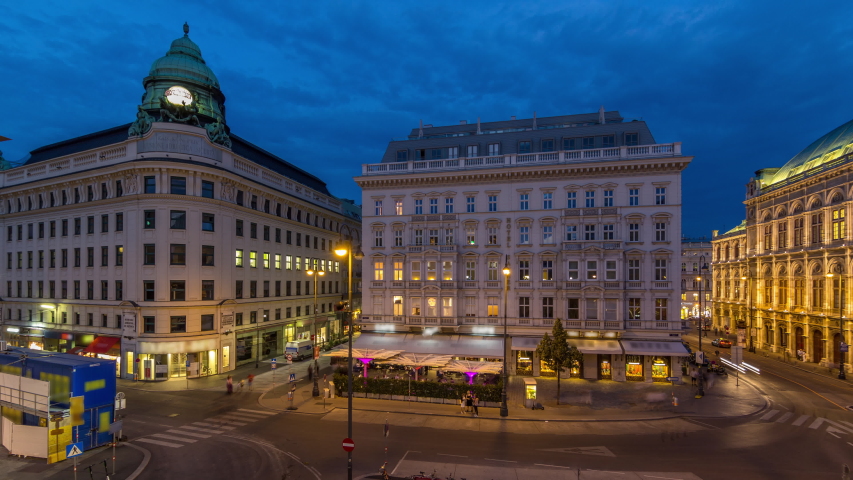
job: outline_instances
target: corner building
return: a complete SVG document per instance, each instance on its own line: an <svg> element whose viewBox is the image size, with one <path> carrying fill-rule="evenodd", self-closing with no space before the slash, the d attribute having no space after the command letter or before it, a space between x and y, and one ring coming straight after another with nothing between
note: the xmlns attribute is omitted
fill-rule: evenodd
<svg viewBox="0 0 853 480"><path fill-rule="evenodd" d="M361 345L420 353L441 353L463 358L500 360L507 353L509 374L553 376L534 352L543 334L551 331L555 317L563 320L571 341L584 355L583 364L570 369L572 377L649 381L667 378L687 353L681 342L679 262L681 255L681 172L693 158L682 155L680 143L657 144L644 121L624 121L619 112L571 115L435 127L427 125L412 130L404 140L390 142L380 163L364 165L356 181L363 188L364 285ZM510 338L504 352L502 342L505 315ZM507 296L503 269L506 264L511 271Z"/></svg>
<svg viewBox="0 0 853 480"><path fill-rule="evenodd" d="M743 329L745 345L794 356L803 351L800 360L837 368L843 359L849 370L849 356L841 351L841 342L850 343L849 320L851 313L850 285L851 259L851 229L846 219L853 195L853 174L850 169L853 158L853 120L840 126L813 142L781 167L758 170L746 187L745 219L738 227L713 237L714 311L715 319L720 325Z"/></svg>
<svg viewBox="0 0 853 480"><path fill-rule="evenodd" d="M334 319L333 307L346 293L346 268L333 253L333 245L342 238L360 237L359 215L352 205L332 196L322 180L233 134L225 121L224 94L184 25L184 36L174 41L166 55L155 61L143 83L145 93L132 123L35 149L23 166L0 172L0 225L3 231L2 333L9 344L52 351L76 353L118 359L120 377L155 380L220 373L282 352L287 340L311 338L315 326L318 341L330 343L341 335L342 325ZM326 273L317 284L318 307L315 316L313 278L305 273L309 268Z"/></svg>

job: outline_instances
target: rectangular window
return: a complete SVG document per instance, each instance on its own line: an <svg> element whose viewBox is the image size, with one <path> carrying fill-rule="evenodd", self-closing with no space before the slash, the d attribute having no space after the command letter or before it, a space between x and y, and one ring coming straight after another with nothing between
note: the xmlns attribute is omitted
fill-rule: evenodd
<svg viewBox="0 0 853 480"><path fill-rule="evenodd" d="M214 314L206 314L201 316L201 331L209 331L214 330Z"/></svg>
<svg viewBox="0 0 853 480"><path fill-rule="evenodd" d="M553 260L542 260L542 281L551 281L554 279L553 272Z"/></svg>
<svg viewBox="0 0 853 480"><path fill-rule="evenodd" d="M580 319L580 315L579 300L581 299L575 298L568 298L567 301L567 319L572 320L576 320Z"/></svg>
<svg viewBox="0 0 853 480"><path fill-rule="evenodd" d="M554 140L552 139L545 139L541 140L541 152L551 152L555 150L554 145Z"/></svg>
<svg viewBox="0 0 853 480"><path fill-rule="evenodd" d="M443 261L442 264L442 280L451 281L454 279L453 272L453 261Z"/></svg>
<svg viewBox="0 0 853 480"><path fill-rule="evenodd" d="M599 300L595 298L587 298L585 301L585 312L587 320L599 320L599 313L598 308L599 304Z"/></svg>
<svg viewBox="0 0 853 480"><path fill-rule="evenodd" d="M186 265L186 244L170 244L170 265Z"/></svg>
<svg viewBox="0 0 853 480"><path fill-rule="evenodd" d="M638 137L638 133L625 133L625 145L628 146L634 146L639 145Z"/></svg>
<svg viewBox="0 0 853 480"><path fill-rule="evenodd" d="M155 333L155 316L143 316L143 333Z"/></svg>
<svg viewBox="0 0 853 480"><path fill-rule="evenodd" d="M589 225L584 225L585 240L596 240L596 225L592 224L587 224Z"/></svg>
<svg viewBox="0 0 853 480"><path fill-rule="evenodd" d="M109 215L103 214L105 215L101 215L101 233L108 233L109 231Z"/></svg>
<svg viewBox="0 0 853 480"><path fill-rule="evenodd" d="M399 215L397 216L403 215L403 200L401 199L395 199L395 215Z"/></svg>
<svg viewBox="0 0 853 480"><path fill-rule="evenodd" d="M815 244L819 244L823 242L823 221L822 223L823 213L818 213L811 216L811 243Z"/></svg>
<svg viewBox="0 0 853 480"><path fill-rule="evenodd" d="M235 232L236 236L240 237L244 236L243 227L243 220L236 220Z"/></svg>
<svg viewBox="0 0 853 480"><path fill-rule="evenodd" d="M257 252L255 251L250 251L249 260L249 267L252 268L256 268L257 266Z"/></svg>
<svg viewBox="0 0 853 480"><path fill-rule="evenodd" d="M293 266L293 257L290 255L286 255L285 258L285 269L288 270L292 270Z"/></svg>
<svg viewBox="0 0 853 480"><path fill-rule="evenodd" d="M466 213L474 213L475 211L475 197L471 196L467 196L469 197L466 197Z"/></svg>
<svg viewBox="0 0 853 480"><path fill-rule="evenodd" d="M595 206L595 191L585 191L585 207L588 208L594 208Z"/></svg>
<svg viewBox="0 0 853 480"><path fill-rule="evenodd" d="M636 223L629 223L628 226L629 233L628 238L628 242L640 242L640 224Z"/></svg>
<svg viewBox="0 0 853 480"><path fill-rule="evenodd" d="M263 252L262 260L263 262L263 268L266 269L270 269L270 253L268 252Z"/></svg>
<svg viewBox="0 0 853 480"><path fill-rule="evenodd" d="M148 194L152 194L156 193L156 176L144 176L144 193Z"/></svg>
<svg viewBox="0 0 853 480"><path fill-rule="evenodd" d="M500 144L498 143L490 143L492 144L488 144L488 152L489 156L496 156L500 155Z"/></svg>
<svg viewBox="0 0 853 480"><path fill-rule="evenodd" d="M640 259L628 259L628 281L641 281L640 272Z"/></svg>
<svg viewBox="0 0 853 480"><path fill-rule="evenodd" d="M412 261L410 268L410 279L414 281L421 281L421 269L422 269L420 261Z"/></svg>
<svg viewBox="0 0 853 480"><path fill-rule="evenodd" d="M381 230L376 230L373 232L374 240L374 247L382 247L384 246L383 241L383 233L385 233Z"/></svg>
<svg viewBox="0 0 853 480"><path fill-rule="evenodd" d="M146 301L155 301L155 286L154 281L150 281L146 280L147 281L143 281L143 299Z"/></svg>
<svg viewBox="0 0 853 480"><path fill-rule="evenodd" d="M553 208L553 193L551 192L546 192L544 193L543 194L543 207L541 207L545 210L549 210Z"/></svg>
<svg viewBox="0 0 853 480"><path fill-rule="evenodd" d="M521 226L523 227L519 227L519 243L523 245L530 244L530 235L529 233L530 227L526 226Z"/></svg>
<svg viewBox="0 0 853 480"><path fill-rule="evenodd" d="M416 199L414 200L415 208L415 214L423 214L423 200L421 199Z"/></svg>
<svg viewBox="0 0 853 480"><path fill-rule="evenodd" d="M186 195L186 177L170 177L170 193L178 195Z"/></svg>
<svg viewBox="0 0 853 480"><path fill-rule="evenodd" d="M666 228L666 222L655 222L655 240L658 242L663 242L667 241Z"/></svg>
<svg viewBox="0 0 853 480"><path fill-rule="evenodd" d="M573 260L567 262L567 280L579 280L579 262Z"/></svg>
<svg viewBox="0 0 853 480"><path fill-rule="evenodd" d="M181 229L181 230L186 228L186 211L176 211L172 210L170 213L170 228L173 229Z"/></svg>
<svg viewBox="0 0 853 480"><path fill-rule="evenodd" d="M214 246L208 245L202 245L201 262L201 266L214 266L215 258L215 250Z"/></svg>
<svg viewBox="0 0 853 480"><path fill-rule="evenodd" d="M101 284L101 300L108 300L108 281L102 279Z"/></svg>
<svg viewBox="0 0 853 480"><path fill-rule="evenodd" d="M465 279L468 281L476 281L476 261L465 261Z"/></svg>
<svg viewBox="0 0 853 480"><path fill-rule="evenodd" d="M605 190L604 193L604 207L612 207L613 205L614 191L612 190Z"/></svg>
<svg viewBox="0 0 853 480"><path fill-rule="evenodd" d="M585 149L591 149L595 148L595 138L593 137L583 137L582 140L582 148Z"/></svg>
<svg viewBox="0 0 853 480"><path fill-rule="evenodd" d="M519 317L522 318L530 318L530 297L523 296L525 297L518 297Z"/></svg>
<svg viewBox="0 0 853 480"><path fill-rule="evenodd" d="M450 228L448 228L444 230L444 244L447 245L451 245L455 244L454 237L454 229Z"/></svg>
<svg viewBox="0 0 853 480"><path fill-rule="evenodd" d="M565 241L578 241L578 229L577 225L566 225Z"/></svg>
<svg viewBox="0 0 853 480"><path fill-rule="evenodd" d="M518 153L521 154L527 154L531 153L531 142L529 141L520 141L518 145Z"/></svg>
<svg viewBox="0 0 853 480"><path fill-rule="evenodd" d="M597 269L598 261L586 261L586 280L597 280L598 278Z"/></svg>
<svg viewBox="0 0 853 480"><path fill-rule="evenodd" d="M613 240L615 232L615 226L612 224L606 224L602 226L602 240Z"/></svg>
<svg viewBox="0 0 853 480"><path fill-rule="evenodd" d="M519 260L518 265L519 266L518 271L519 274L518 279L523 281L530 280L530 260Z"/></svg>
<svg viewBox="0 0 853 480"><path fill-rule="evenodd" d="M383 202L382 200L375 200L374 203L374 208L375 212L374 215L379 216L383 215L382 214Z"/></svg>
<svg viewBox="0 0 853 480"><path fill-rule="evenodd" d="M94 234L95 232L95 217L93 216L88 216L87 219L87 234ZM32 239L32 224L30 224L29 227L30 232L29 233L29 238Z"/></svg>
<svg viewBox="0 0 853 480"><path fill-rule="evenodd" d="M845 212L844 207L832 209L832 240L841 240L845 238L846 234L846 229ZM779 228L782 229L783 223L780 223ZM782 247L785 245L780 245L778 246ZM780 238L781 236L781 229L780 231Z"/></svg>
<svg viewBox="0 0 853 480"><path fill-rule="evenodd" d="M257 239L257 223L250 222L250 238L255 239Z"/></svg>
<svg viewBox="0 0 853 480"><path fill-rule="evenodd" d="M87 247L87 267L94 267L94 247ZM28 257L29 263L28 268L32 268L32 252L28 252Z"/></svg>
<svg viewBox="0 0 853 480"><path fill-rule="evenodd" d="M121 280L116 280L115 283L115 299L118 301L123 300L123 281Z"/></svg>
<svg viewBox="0 0 853 480"><path fill-rule="evenodd" d="M186 332L186 316L170 316L170 333L181 333Z"/></svg>
<svg viewBox="0 0 853 480"><path fill-rule="evenodd" d="M170 301L183 301L186 299L185 296L186 291L185 288L185 281L181 280L171 280L170 283Z"/></svg>
<svg viewBox="0 0 853 480"><path fill-rule="evenodd" d="M207 231L214 232L214 222L215 218L214 214L202 213L202 230Z"/></svg>
<svg viewBox="0 0 853 480"><path fill-rule="evenodd" d="M498 245L498 228L496 227L489 227L487 228L488 240L488 245Z"/></svg>
<svg viewBox="0 0 853 480"><path fill-rule="evenodd" d="M577 192L573 191L569 191L568 193L567 191L567 208L571 208L572 209L577 208Z"/></svg>
<svg viewBox="0 0 853 480"><path fill-rule="evenodd" d="M274 257L274 268L277 270L281 270L281 254L275 254Z"/></svg>
<svg viewBox="0 0 853 480"><path fill-rule="evenodd" d="M554 318L554 297L542 297L541 302L542 300L542 318Z"/></svg>
<svg viewBox="0 0 853 480"><path fill-rule="evenodd" d="M605 280L617 280L617 262L614 260L605 260Z"/></svg>
<svg viewBox="0 0 853 480"><path fill-rule="evenodd" d="M641 320L641 298L628 298L628 320Z"/></svg>
<svg viewBox="0 0 853 480"><path fill-rule="evenodd" d="M155 229L155 210L145 210L143 215L144 217L144 229Z"/></svg>
<svg viewBox="0 0 853 480"><path fill-rule="evenodd" d="M202 296L201 300L214 300L214 280L202 280L202 287L201 292Z"/></svg>
<svg viewBox="0 0 853 480"><path fill-rule="evenodd" d="M394 235L394 246L397 247L402 247L403 245L403 230L397 229L393 231Z"/></svg>
<svg viewBox="0 0 853 480"><path fill-rule="evenodd" d="M155 265L155 244L143 244L143 265Z"/></svg>
<svg viewBox="0 0 853 480"><path fill-rule="evenodd" d="M522 210L529 210L529 194L524 193L526 194L520 194L519 205L519 209Z"/></svg>
<svg viewBox="0 0 853 480"><path fill-rule="evenodd" d="M451 214L454 213L454 199L451 197L446 197L445 200L445 213Z"/></svg>
<svg viewBox="0 0 853 480"><path fill-rule="evenodd" d="M102 247L101 248L101 266L108 266L108 247L104 246Z"/></svg>
<svg viewBox="0 0 853 480"><path fill-rule="evenodd" d="M615 146L615 136L613 135L606 135L601 137L602 141L602 148L611 148Z"/></svg>
<svg viewBox="0 0 853 480"><path fill-rule="evenodd" d="M436 198L430 198L429 201L429 213L432 214L438 214L438 199Z"/></svg>
<svg viewBox="0 0 853 480"><path fill-rule="evenodd" d="M668 321L668 299L664 298L655 298L655 321Z"/></svg>
<svg viewBox="0 0 853 480"><path fill-rule="evenodd" d="M630 188L629 191L629 205L632 206L638 206L639 204L639 188Z"/></svg>
<svg viewBox="0 0 853 480"><path fill-rule="evenodd" d="M667 268L667 259L655 259L655 281L665 281L668 279Z"/></svg>
<svg viewBox="0 0 853 480"><path fill-rule="evenodd" d="M489 195L488 198L488 211L491 212L496 212L497 210L497 203L498 199L497 195Z"/></svg>
<svg viewBox="0 0 853 480"><path fill-rule="evenodd" d="M656 205L665 205L666 203L666 187L656 187L655 191L656 197Z"/></svg>
<svg viewBox="0 0 853 480"><path fill-rule="evenodd" d="M393 280L398 281L403 281L403 261L393 261Z"/></svg>
<svg viewBox="0 0 853 480"><path fill-rule="evenodd" d="M374 261L374 280L380 281L384 280L384 261Z"/></svg>
<svg viewBox="0 0 853 480"><path fill-rule="evenodd" d="M469 245L476 245L476 227L474 226L468 225L470 226L466 226L466 244Z"/></svg>
<svg viewBox="0 0 853 480"><path fill-rule="evenodd" d="M205 198L214 198L214 182L210 181L202 181L201 196Z"/></svg>

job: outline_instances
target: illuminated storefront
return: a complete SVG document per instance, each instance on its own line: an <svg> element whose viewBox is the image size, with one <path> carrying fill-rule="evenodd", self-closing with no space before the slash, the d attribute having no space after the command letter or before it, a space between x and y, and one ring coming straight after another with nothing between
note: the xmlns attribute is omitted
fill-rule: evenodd
<svg viewBox="0 0 853 480"><path fill-rule="evenodd" d="M516 365L516 375L524 375L528 376L533 375L533 359L534 351L525 351L517 350L513 352L515 352L516 358L515 357Z"/></svg>
<svg viewBox="0 0 853 480"><path fill-rule="evenodd" d="M611 355L607 354L598 354L599 362L599 379L612 379L612 372Z"/></svg>
<svg viewBox="0 0 853 480"><path fill-rule="evenodd" d="M657 357L652 357L652 377L654 381L666 381L666 378L670 376L670 357L664 357L661 356Z"/></svg>
<svg viewBox="0 0 853 480"><path fill-rule="evenodd" d="M631 381L644 381L643 362L642 356L638 355L626 355L626 380Z"/></svg>

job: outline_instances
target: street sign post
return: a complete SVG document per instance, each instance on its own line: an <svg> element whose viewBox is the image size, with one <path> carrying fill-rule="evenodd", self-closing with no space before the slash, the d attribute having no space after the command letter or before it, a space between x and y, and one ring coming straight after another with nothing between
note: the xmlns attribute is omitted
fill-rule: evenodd
<svg viewBox="0 0 853 480"><path fill-rule="evenodd" d="M189 373L190 363L189 358L186 362L185 374L186 380L187 389L189 389Z"/></svg>
<svg viewBox="0 0 853 480"><path fill-rule="evenodd" d="M740 345L736 346L731 346L731 361L739 367L743 360L743 346ZM739 386L739 374L740 368L736 368L736 386Z"/></svg>
<svg viewBox="0 0 853 480"><path fill-rule="evenodd" d="M349 438L345 438L342 443L342 446L344 450L348 452L352 452L353 451L355 446L353 440Z"/></svg>
<svg viewBox="0 0 853 480"><path fill-rule="evenodd" d="M275 370L277 365L277 361L274 357L272 360L271 358L271 369L274 370Z"/></svg>
<svg viewBox="0 0 853 480"><path fill-rule="evenodd" d="M289 381L290 383L294 383L296 380L296 374L294 373L290 373L289 377Z"/></svg>
<svg viewBox="0 0 853 480"><path fill-rule="evenodd" d="M77 462L76 457L83 453L83 442L78 442L66 445L66 458L74 458L74 479L77 480Z"/></svg>
<svg viewBox="0 0 853 480"><path fill-rule="evenodd" d="M287 354L289 355L286 355L287 362L288 364L292 364L293 362L293 358L291 354Z"/></svg>

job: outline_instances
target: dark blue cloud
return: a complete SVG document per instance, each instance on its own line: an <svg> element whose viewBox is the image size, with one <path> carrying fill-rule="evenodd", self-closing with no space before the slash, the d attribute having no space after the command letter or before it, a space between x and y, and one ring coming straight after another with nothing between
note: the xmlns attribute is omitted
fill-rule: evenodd
<svg viewBox="0 0 853 480"><path fill-rule="evenodd" d="M228 123L236 133L323 178L337 196L361 198L351 177L360 173L360 164L378 161L390 139L404 137L420 120L437 125L507 118L593 112L602 104L630 118L646 119L658 142L681 141L694 162L684 173L684 234L701 235L736 225L743 216L743 186L757 168L780 166L816 138L853 117L847 86L853 54L852 4L837 2L516 2L227 2L179 3L154 0L144 4L84 2L30 2L0 17L0 112L0 134L15 140L0 145L7 159L16 160L38 146L131 121L142 92L141 82L153 61L164 54L185 20L227 95Z"/></svg>

